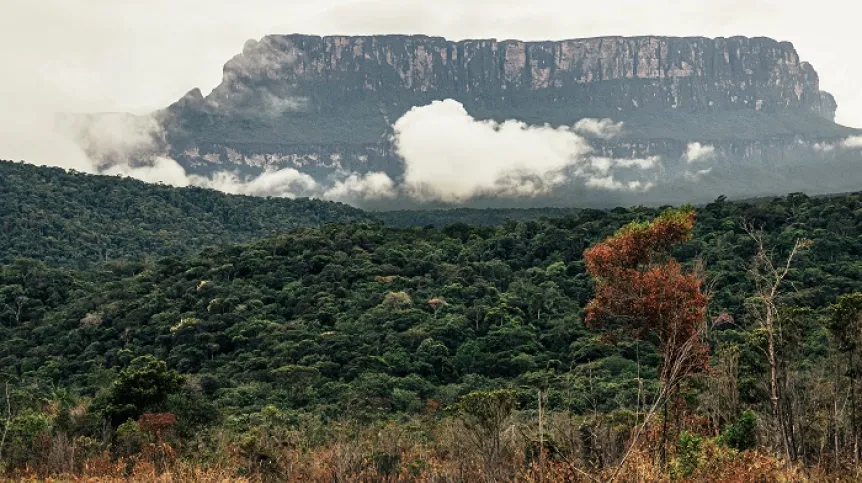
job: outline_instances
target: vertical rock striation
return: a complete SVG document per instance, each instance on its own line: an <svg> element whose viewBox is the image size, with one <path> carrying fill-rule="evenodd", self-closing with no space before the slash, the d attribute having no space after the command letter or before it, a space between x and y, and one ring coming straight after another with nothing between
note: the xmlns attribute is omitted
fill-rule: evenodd
<svg viewBox="0 0 862 483"><path fill-rule="evenodd" d="M770 173L782 166L796 173L779 182L801 189L808 185L798 176L821 162L844 162L841 141L860 132L833 123L837 105L831 94L821 91L818 73L800 58L792 44L767 38L641 37L605 37L542 42L484 39L454 42L435 36L344 36L272 35L247 42L242 52L225 64L222 82L206 97L197 88L158 114L165 125L171 155L191 171L204 174L225 168L251 174L290 166L324 181L339 173L383 171L395 180L405 172L403 162L395 153L391 142L392 124L413 107L444 99L456 99L477 119L517 119L527 123L569 127L584 118L610 118L625 125L622 133L612 139L590 139L598 156L660 159L661 177L712 176L733 187L703 185L692 192L703 198L721 192L742 195L761 194L756 170ZM714 168L693 167L684 160L689 144L696 142L711 148ZM655 196L662 201L674 201L673 196Z"/></svg>
<svg viewBox="0 0 862 483"><path fill-rule="evenodd" d="M239 107L265 86L277 98L302 98L324 108L365 97L388 100L410 98L447 97L489 107L539 99L576 105L580 107L626 111L649 108L669 108L690 111L743 108L768 111L786 108L804 108L832 121L836 106L831 96L820 91L818 75L810 64L801 61L792 43L763 38L606 37L548 42L473 40L453 42L437 37L415 36L325 37L298 35L274 35L247 43L242 53L224 65L224 81L209 97L220 107Z"/></svg>

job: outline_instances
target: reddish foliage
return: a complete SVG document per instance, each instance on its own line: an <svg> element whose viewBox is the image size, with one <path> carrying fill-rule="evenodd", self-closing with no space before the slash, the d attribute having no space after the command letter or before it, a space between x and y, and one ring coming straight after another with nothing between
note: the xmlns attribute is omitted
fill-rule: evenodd
<svg viewBox="0 0 862 483"><path fill-rule="evenodd" d="M177 424L176 417L170 413L145 413L139 417L138 423L139 427L144 431L154 435L160 440L165 433L167 431Z"/></svg>
<svg viewBox="0 0 862 483"><path fill-rule="evenodd" d="M730 325L734 325L735 321L732 315L726 313L722 313L712 319L712 325L716 327L719 326Z"/></svg>
<svg viewBox="0 0 862 483"><path fill-rule="evenodd" d="M633 224L624 228L611 238L588 249L584 254L587 270L596 279L596 293L586 310L586 324L591 327L604 326L613 320L642 338L654 333L659 339L659 348L663 354L665 368L673 364L682 364L680 374L688 374L706 369L708 361L708 347L699 340L699 332L706 319L707 297L701 292L702 282L696 274L684 271L682 266L668 254L671 247L690 238L694 222L694 211L668 211L650 224Z"/></svg>
<svg viewBox="0 0 862 483"><path fill-rule="evenodd" d="M442 403L433 399L428 399L425 408L425 412L432 415L437 413L442 407Z"/></svg>

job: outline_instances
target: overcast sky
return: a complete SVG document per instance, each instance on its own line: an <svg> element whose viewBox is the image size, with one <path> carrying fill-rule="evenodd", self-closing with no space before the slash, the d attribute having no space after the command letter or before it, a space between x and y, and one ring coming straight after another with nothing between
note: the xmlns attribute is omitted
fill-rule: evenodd
<svg viewBox="0 0 862 483"><path fill-rule="evenodd" d="M195 86L207 93L220 82L222 64L241 50L245 40L273 33L348 34L421 33L457 39L490 37L531 40L558 39L608 35L640 35L767 36L794 42L803 60L811 62L820 74L822 87L837 96L839 123L862 127L862 103L859 19L862 8L851 0L823 0L816 2L796 0L636 0L599 1L545 0L248 0L242 2L214 0L0 0L0 50L3 66L0 84L0 150L11 144L10 138L32 133L36 118L57 111L121 111L144 112L166 106ZM13 155L26 156L26 150L19 149Z"/></svg>

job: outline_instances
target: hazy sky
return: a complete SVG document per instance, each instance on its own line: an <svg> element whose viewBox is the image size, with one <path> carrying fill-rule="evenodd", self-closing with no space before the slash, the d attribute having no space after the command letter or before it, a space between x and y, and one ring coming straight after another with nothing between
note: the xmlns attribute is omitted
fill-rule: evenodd
<svg viewBox="0 0 862 483"><path fill-rule="evenodd" d="M834 93L839 103L838 120L845 124L862 127L862 63L859 59L859 18L862 8L850 0L823 0L815 2L796 0L663 0L645 1L499 0L249 0L242 1L197 0L0 0L0 51L4 68L0 80L0 150L33 130L48 113L56 111L124 111L143 112L166 106L195 86L207 93L220 81L222 64L241 50L245 40L275 33L343 34L422 33L458 39L488 37L534 40L611 35L641 35L768 36L793 42L804 60L810 61L821 75L822 87ZM14 155L28 153L19 146Z"/></svg>

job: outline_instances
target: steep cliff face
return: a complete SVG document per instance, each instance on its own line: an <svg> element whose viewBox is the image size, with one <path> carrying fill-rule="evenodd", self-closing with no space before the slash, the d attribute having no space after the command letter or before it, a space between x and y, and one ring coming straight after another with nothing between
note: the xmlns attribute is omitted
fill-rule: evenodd
<svg viewBox="0 0 862 483"><path fill-rule="evenodd" d="M443 99L457 99L476 119L516 119L532 125L570 126L584 118L609 118L625 126L612 140L587 134L599 154L634 157L657 156L667 174L687 175L685 156L690 143L709 145L720 165L748 169L802 164L827 155L832 160L838 154L817 146L834 146L858 132L833 123L837 104L831 95L820 90L819 76L811 65L802 61L791 43L764 38L729 38L613 37L544 42L481 40L449 41L440 37L412 36L324 37L300 35L274 35L246 43L242 53L225 64L223 82L205 97L197 88L159 114L166 127L172 155L190 170L204 173L225 167L251 173L264 169L292 167L321 178L338 171L361 172L383 171L395 179L405 170L391 143L392 124L412 108Z"/></svg>
<svg viewBox="0 0 862 483"><path fill-rule="evenodd" d="M267 94L283 101L277 108L299 109L307 102L325 108L362 95L397 101L406 95L451 97L481 106L497 106L538 99L572 103L582 108L629 110L652 108L670 108L691 111L738 108L772 111L783 108L805 108L832 121L836 105L830 94L820 92L818 76L810 64L801 61L792 44L765 38L722 38L614 37L545 42L478 40L453 42L440 38L417 36L345 37L288 36L267 36L259 42L249 41L241 54L225 64L224 81L209 98L219 108L248 108L249 102L273 100Z"/></svg>

